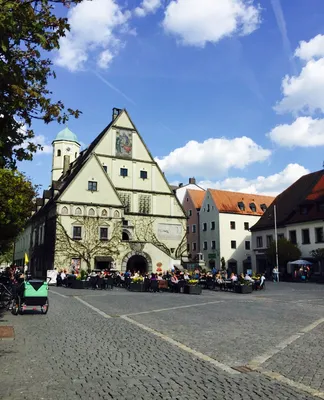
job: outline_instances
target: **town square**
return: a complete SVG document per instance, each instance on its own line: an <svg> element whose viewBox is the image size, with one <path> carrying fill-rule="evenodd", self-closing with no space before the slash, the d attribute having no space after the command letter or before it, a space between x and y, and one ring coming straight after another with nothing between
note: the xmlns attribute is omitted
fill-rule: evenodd
<svg viewBox="0 0 324 400"><path fill-rule="evenodd" d="M245 400L324 399L324 95L324 3L316 0L109 0L0 0L0 400L84 400L88 399L141 400Z"/></svg>

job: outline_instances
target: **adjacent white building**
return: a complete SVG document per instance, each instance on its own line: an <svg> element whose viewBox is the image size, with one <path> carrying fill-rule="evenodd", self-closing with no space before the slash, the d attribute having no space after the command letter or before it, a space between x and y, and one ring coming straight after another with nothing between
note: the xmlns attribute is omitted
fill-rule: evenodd
<svg viewBox="0 0 324 400"><path fill-rule="evenodd" d="M310 251L320 248L324 248L324 171L321 170L302 177L278 196L262 217L255 225L251 227L252 235L252 260L254 268L260 272L266 271L270 273L274 265L269 265L265 252L275 237L275 211L274 206L276 206L277 234L279 239L283 237L298 245L301 252L301 258L308 260L314 261L314 274L321 274L320 268L310 255ZM287 266L281 264L279 258L279 264L282 273L293 271L287 271Z"/></svg>
<svg viewBox="0 0 324 400"><path fill-rule="evenodd" d="M252 256L251 236L250 227L256 223L275 198L268 196L207 189L200 211L200 250L203 254L207 268L212 268L215 266L218 270L221 266L221 260L224 259L226 269L235 272L240 273L252 268L251 260Z"/></svg>
<svg viewBox="0 0 324 400"><path fill-rule="evenodd" d="M52 183L49 189L44 191L43 197L36 200L35 211L28 224L26 229L17 239L15 247L15 263L22 265L24 254L28 255L32 272L36 275L45 275L46 270L56 268L68 268L72 265L86 269L114 267L122 271L129 269L144 272L156 271L157 267L166 270L179 263L187 249L186 236L186 216L180 203L170 187L158 165L153 158L126 110L114 109L112 121L93 141L88 148L81 152L77 137L67 128L60 132L53 143Z"/></svg>
<svg viewBox="0 0 324 400"><path fill-rule="evenodd" d="M202 191L206 190L204 189L198 185L197 186L196 180L193 176L192 178L189 178L189 180L187 184L179 183L179 185L177 186L171 186L172 189L176 195L180 203L183 204L183 203L186 193L187 190L198 190Z"/></svg>

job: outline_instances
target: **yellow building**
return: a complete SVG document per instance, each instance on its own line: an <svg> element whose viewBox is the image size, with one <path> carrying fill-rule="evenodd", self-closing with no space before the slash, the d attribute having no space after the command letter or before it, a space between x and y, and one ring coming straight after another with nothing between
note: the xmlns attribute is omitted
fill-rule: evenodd
<svg viewBox="0 0 324 400"><path fill-rule="evenodd" d="M15 259L17 264L21 264L21 255L26 252L29 256L31 271L37 275L44 275L47 269L68 269L73 265L88 269L113 267L121 271L134 270L153 272L159 267L166 270L179 263L186 250L186 217L181 205L170 188L162 172L150 153L126 110L113 109L113 120L93 141L88 148L81 152L77 137L67 128L60 132L53 143L52 182L51 188L43 192L43 198L36 200L35 213L31 218L25 231L17 240L15 248Z"/></svg>

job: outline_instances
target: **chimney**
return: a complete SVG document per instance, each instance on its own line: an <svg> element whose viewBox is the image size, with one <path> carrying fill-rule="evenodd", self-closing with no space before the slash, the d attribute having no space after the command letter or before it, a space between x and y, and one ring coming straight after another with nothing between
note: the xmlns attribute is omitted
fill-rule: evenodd
<svg viewBox="0 0 324 400"><path fill-rule="evenodd" d="M115 120L122 110L118 108L113 108L112 120Z"/></svg>
<svg viewBox="0 0 324 400"><path fill-rule="evenodd" d="M68 155L64 155L63 168L63 175L65 175L69 168L70 162L70 156Z"/></svg>
<svg viewBox="0 0 324 400"><path fill-rule="evenodd" d="M192 178L189 178L189 184L196 184L196 180L193 176Z"/></svg>

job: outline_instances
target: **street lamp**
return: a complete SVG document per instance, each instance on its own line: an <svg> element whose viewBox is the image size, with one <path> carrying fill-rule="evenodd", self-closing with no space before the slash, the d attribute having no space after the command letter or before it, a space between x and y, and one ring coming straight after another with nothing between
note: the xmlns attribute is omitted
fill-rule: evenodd
<svg viewBox="0 0 324 400"><path fill-rule="evenodd" d="M277 218L276 209L276 205L274 205L274 219L275 237L275 243L276 261L276 266L278 270L277 279L279 283L279 267L278 250L278 243L277 226Z"/></svg>

